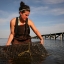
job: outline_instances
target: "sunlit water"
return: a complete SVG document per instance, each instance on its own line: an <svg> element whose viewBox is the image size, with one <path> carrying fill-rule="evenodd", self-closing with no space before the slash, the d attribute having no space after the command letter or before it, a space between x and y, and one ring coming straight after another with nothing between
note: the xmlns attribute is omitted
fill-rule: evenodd
<svg viewBox="0 0 64 64"><path fill-rule="evenodd" d="M30 63L33 64L64 64L64 41L58 40L50 40L46 39L48 40L44 40L44 46L50 55L43 61L42 62L38 62L36 63L37 62ZM7 40L8 39L0 39L0 46L2 46L6 44ZM32 42L35 42L38 43L36 42L40 40L37 39L32 39ZM7 64L3 62L2 63L0 59L0 64Z"/></svg>

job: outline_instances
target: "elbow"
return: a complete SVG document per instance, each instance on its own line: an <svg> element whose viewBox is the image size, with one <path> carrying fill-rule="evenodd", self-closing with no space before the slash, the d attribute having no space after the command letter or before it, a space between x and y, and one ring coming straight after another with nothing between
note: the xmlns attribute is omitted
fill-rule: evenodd
<svg viewBox="0 0 64 64"><path fill-rule="evenodd" d="M14 32L13 34L11 31L10 36L14 36Z"/></svg>

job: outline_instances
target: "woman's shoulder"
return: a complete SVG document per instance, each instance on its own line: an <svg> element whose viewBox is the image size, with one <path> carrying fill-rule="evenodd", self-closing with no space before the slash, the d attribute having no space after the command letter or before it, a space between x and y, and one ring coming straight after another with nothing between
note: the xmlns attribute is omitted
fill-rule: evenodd
<svg viewBox="0 0 64 64"><path fill-rule="evenodd" d="M12 18L10 22L11 24L15 24L16 20L16 18Z"/></svg>
<svg viewBox="0 0 64 64"><path fill-rule="evenodd" d="M12 18L11 21L12 22L16 20L16 18Z"/></svg>
<svg viewBox="0 0 64 64"><path fill-rule="evenodd" d="M29 25L33 24L33 21L30 19L28 19L28 23Z"/></svg>

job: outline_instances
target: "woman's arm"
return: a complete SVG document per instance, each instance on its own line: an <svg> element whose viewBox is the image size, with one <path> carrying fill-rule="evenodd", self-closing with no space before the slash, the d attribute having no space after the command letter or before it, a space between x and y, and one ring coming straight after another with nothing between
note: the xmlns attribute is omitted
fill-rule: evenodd
<svg viewBox="0 0 64 64"><path fill-rule="evenodd" d="M29 24L31 28L34 32L39 38L42 45L44 42L44 40L40 33L37 29L34 24L31 20L29 20Z"/></svg>
<svg viewBox="0 0 64 64"><path fill-rule="evenodd" d="M15 25L14 20L13 18L10 22L10 34L7 42L6 45L10 45L12 40L13 40L14 34L14 23Z"/></svg>

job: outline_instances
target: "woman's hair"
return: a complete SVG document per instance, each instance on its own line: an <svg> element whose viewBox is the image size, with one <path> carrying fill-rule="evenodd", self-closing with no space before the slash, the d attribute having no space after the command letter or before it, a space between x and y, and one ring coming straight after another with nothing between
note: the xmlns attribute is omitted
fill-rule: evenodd
<svg viewBox="0 0 64 64"><path fill-rule="evenodd" d="M25 3L21 1L20 3L19 12L21 11L23 14L25 11L29 11L30 13L30 8L27 4L26 6Z"/></svg>

